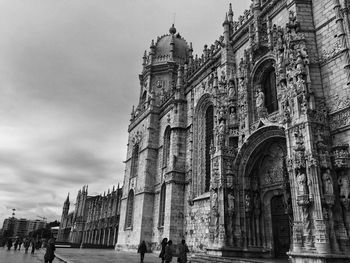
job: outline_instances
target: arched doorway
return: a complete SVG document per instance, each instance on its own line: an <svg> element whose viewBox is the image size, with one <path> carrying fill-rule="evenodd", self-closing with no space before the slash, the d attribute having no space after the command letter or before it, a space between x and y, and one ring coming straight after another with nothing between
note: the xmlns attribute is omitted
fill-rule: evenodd
<svg viewBox="0 0 350 263"><path fill-rule="evenodd" d="M287 148L287 143L285 137L284 130L276 126L263 126L248 138L246 144L242 146L238 159L239 165L238 174L241 179L241 192L243 193L240 197L242 209L240 213L242 214L241 228L244 234L243 246L255 253L259 250L262 255L272 257L285 257L290 247L290 243L292 215L289 182L289 177L286 166Z"/></svg>

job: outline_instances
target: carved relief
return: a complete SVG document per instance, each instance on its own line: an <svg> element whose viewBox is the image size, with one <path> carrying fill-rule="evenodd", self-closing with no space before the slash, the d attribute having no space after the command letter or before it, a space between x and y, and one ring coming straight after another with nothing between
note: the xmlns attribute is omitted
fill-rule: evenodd
<svg viewBox="0 0 350 263"><path fill-rule="evenodd" d="M338 184L340 188L340 192L339 197L340 195L340 200L346 210L349 210L350 208L350 178L348 173L342 172L338 179Z"/></svg>

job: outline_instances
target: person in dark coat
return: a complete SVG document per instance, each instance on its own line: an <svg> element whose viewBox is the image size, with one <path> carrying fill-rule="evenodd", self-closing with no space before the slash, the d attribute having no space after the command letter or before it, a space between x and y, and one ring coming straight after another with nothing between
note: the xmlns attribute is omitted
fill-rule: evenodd
<svg viewBox="0 0 350 263"><path fill-rule="evenodd" d="M140 257L141 261L139 262L143 263L144 261L144 256L147 250L147 247L145 241L142 241L138 248L138 253L140 253Z"/></svg>
<svg viewBox="0 0 350 263"><path fill-rule="evenodd" d="M18 239L17 237L14 244L14 250L17 250L19 240Z"/></svg>
<svg viewBox="0 0 350 263"><path fill-rule="evenodd" d="M44 256L44 259L45 263L52 263L53 259L54 261L55 255L54 253L55 249L55 242L53 238L51 238L48 242L47 246L46 247L46 252Z"/></svg>
<svg viewBox="0 0 350 263"><path fill-rule="evenodd" d="M10 250L12 246L12 240L10 237L7 242L8 251L9 250Z"/></svg>
<svg viewBox="0 0 350 263"><path fill-rule="evenodd" d="M28 253L29 245L30 247L30 242L29 238L25 238L24 240L24 244L23 244L25 249L25 253Z"/></svg>
<svg viewBox="0 0 350 263"><path fill-rule="evenodd" d="M170 263L172 260L173 255L173 251L172 240L169 240L166 247L165 246L165 251L164 258L166 263Z"/></svg>
<svg viewBox="0 0 350 263"><path fill-rule="evenodd" d="M34 239L35 238L32 238L31 243L32 248L31 249L31 254L35 254L34 253L36 247L36 243Z"/></svg>
<svg viewBox="0 0 350 263"><path fill-rule="evenodd" d="M179 253L178 262L183 263L187 263L187 254L189 251L188 247L185 242L185 240L182 240L181 244L179 246Z"/></svg>
<svg viewBox="0 0 350 263"><path fill-rule="evenodd" d="M160 262L164 263L165 262L164 257L165 252L165 248L167 244L168 239L167 238L163 238L162 242L161 243L161 251L159 255L159 257L163 260Z"/></svg>

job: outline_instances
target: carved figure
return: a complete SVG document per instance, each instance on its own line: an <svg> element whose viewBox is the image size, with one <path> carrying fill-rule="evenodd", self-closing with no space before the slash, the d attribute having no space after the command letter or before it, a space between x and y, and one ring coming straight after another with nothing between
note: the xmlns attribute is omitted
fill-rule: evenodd
<svg viewBox="0 0 350 263"><path fill-rule="evenodd" d="M348 200L350 197L350 180L348 175L345 175L343 174L339 177L338 182L338 183L340 187L340 196L341 200Z"/></svg>
<svg viewBox="0 0 350 263"><path fill-rule="evenodd" d="M233 81L230 81L228 94L229 100L234 100L236 93L235 95L235 91Z"/></svg>
<svg viewBox="0 0 350 263"><path fill-rule="evenodd" d="M226 120L220 119L220 122L218 128L218 143L219 145L223 145L225 141L225 132L226 128L225 121Z"/></svg>
<svg viewBox="0 0 350 263"><path fill-rule="evenodd" d="M235 198L233 193L231 192L229 192L228 195L228 209L231 213L234 212L235 208L234 205L235 207L234 201L235 203Z"/></svg>
<svg viewBox="0 0 350 263"><path fill-rule="evenodd" d="M250 194L246 194L245 199L245 206L246 206L245 208L246 212L250 212L251 210L251 199Z"/></svg>
<svg viewBox="0 0 350 263"><path fill-rule="evenodd" d="M297 176L298 192L299 195L304 195L308 194L307 187L307 179L305 173L299 172L298 172Z"/></svg>
<svg viewBox="0 0 350 263"><path fill-rule="evenodd" d="M257 92L256 103L257 110L258 109L260 109L264 107L264 104L265 96L262 90L261 89L260 87Z"/></svg>
<svg viewBox="0 0 350 263"><path fill-rule="evenodd" d="M333 182L331 174L329 169L327 169L322 175L323 184L324 194L333 194Z"/></svg>

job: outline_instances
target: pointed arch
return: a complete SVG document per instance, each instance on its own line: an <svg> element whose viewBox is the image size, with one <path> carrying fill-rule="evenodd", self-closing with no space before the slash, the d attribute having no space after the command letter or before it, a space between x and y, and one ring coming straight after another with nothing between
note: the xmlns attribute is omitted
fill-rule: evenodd
<svg viewBox="0 0 350 263"><path fill-rule="evenodd" d="M165 210L166 192L166 185L164 182L161 187L160 195L159 212L159 218L158 227L163 227L164 225L165 214Z"/></svg>
<svg viewBox="0 0 350 263"><path fill-rule="evenodd" d="M167 126L164 133L163 142L163 167L167 167L169 162L170 157L170 153L171 135L171 130L170 126Z"/></svg>
<svg viewBox="0 0 350 263"><path fill-rule="evenodd" d="M204 94L198 102L195 110L194 121L194 135L193 168L193 193L195 197L209 191L211 174L210 146L213 140L214 113L214 109L213 104L210 98L209 94Z"/></svg>
<svg viewBox="0 0 350 263"><path fill-rule="evenodd" d="M264 94L264 104L269 114L274 112L278 110L277 86L276 82L275 63L275 58L270 53L260 59L255 65L252 71L252 85L255 93L260 87ZM253 96L254 98L254 93Z"/></svg>
<svg viewBox="0 0 350 263"><path fill-rule="evenodd" d="M138 173L139 154L139 145L140 144L136 143L133 148L132 152L131 165L130 177L137 177Z"/></svg>
<svg viewBox="0 0 350 263"><path fill-rule="evenodd" d="M125 228L132 228L133 219L134 201L134 191L132 190L130 190L128 195L127 204L126 215L125 224Z"/></svg>

